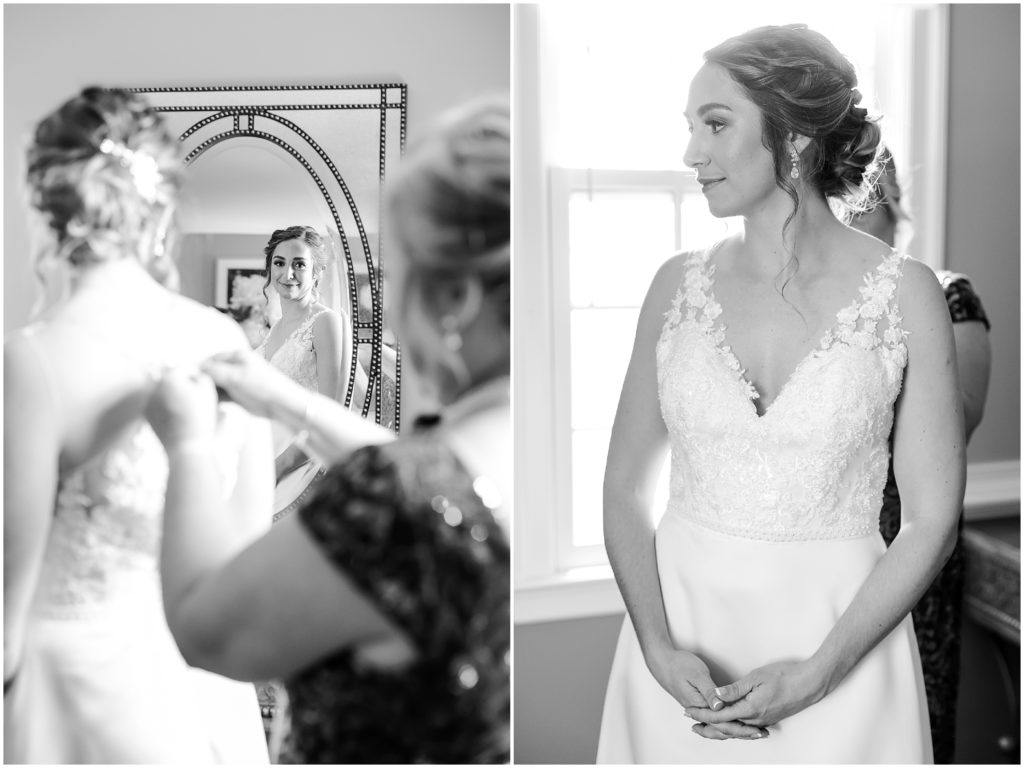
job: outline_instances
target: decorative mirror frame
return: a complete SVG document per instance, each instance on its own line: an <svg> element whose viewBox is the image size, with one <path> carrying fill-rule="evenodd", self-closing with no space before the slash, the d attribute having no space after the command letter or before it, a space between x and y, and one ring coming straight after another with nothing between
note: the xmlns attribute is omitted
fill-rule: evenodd
<svg viewBox="0 0 1024 768"><path fill-rule="evenodd" d="M367 389L362 415L368 417L371 403L375 403L375 421L382 424L384 327L383 322L383 239L378 220L387 163L396 161L405 151L407 119L407 86L398 82L361 85L267 86L132 88L126 90L146 95L154 109L165 114L173 130L180 130L180 139L186 152L185 164L190 166L212 148L232 139L259 139L274 144L297 161L314 181L330 211L343 248L348 281L353 349L345 406L351 405L361 345L372 344ZM312 124L345 110L372 111L379 113L376 199L356 200L339 167L339 161L322 147L327 137L315 135ZM354 224L371 288L372 312L368 321L360 317L353 249L348 242L352 227L346 227L343 218ZM360 206L377 205L378 216L376 258L360 212ZM394 431L400 431L401 350L395 339ZM337 125L337 134L343 135L344 125ZM315 130L325 133L322 125Z"/></svg>

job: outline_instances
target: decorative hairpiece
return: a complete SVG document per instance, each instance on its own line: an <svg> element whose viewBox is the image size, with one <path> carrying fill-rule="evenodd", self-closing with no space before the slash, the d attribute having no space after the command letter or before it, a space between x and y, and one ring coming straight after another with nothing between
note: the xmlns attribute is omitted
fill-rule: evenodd
<svg viewBox="0 0 1024 768"><path fill-rule="evenodd" d="M124 144L105 137L100 143L99 150L104 154L117 158L122 166L130 170L137 192L149 203L155 202L157 195L157 187L161 179L161 175L157 161L150 155L143 152L130 150Z"/></svg>

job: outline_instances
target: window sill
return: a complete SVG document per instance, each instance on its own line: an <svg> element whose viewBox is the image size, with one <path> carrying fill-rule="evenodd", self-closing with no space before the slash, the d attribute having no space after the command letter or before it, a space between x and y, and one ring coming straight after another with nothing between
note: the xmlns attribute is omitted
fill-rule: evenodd
<svg viewBox="0 0 1024 768"><path fill-rule="evenodd" d="M624 613L625 608L610 567L607 564L573 569L518 585L515 590L515 624L520 625L604 616ZM1004 461L969 465L964 518L968 521L1019 516L1020 490L1020 461Z"/></svg>

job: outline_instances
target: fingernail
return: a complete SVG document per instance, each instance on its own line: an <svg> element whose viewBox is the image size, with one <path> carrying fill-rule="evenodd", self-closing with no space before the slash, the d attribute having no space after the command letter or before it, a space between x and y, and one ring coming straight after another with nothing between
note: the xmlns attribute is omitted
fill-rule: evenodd
<svg viewBox="0 0 1024 768"><path fill-rule="evenodd" d="M723 694L724 689L722 688L716 688L714 692L715 692L715 694L721 697Z"/></svg>
<svg viewBox="0 0 1024 768"><path fill-rule="evenodd" d="M712 703L711 708L712 710L716 711L722 708L724 705L722 701L716 698Z"/></svg>

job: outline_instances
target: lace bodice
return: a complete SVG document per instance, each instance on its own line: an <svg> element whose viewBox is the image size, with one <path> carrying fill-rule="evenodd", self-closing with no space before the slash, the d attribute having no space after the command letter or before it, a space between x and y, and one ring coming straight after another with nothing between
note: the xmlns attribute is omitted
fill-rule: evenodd
<svg viewBox="0 0 1024 768"><path fill-rule="evenodd" d="M125 601L159 599L159 552L168 468L166 454L153 430L140 418L128 426L109 447L84 466L59 478L55 508L34 605L35 612L54 617L73 617L107 609L125 608ZM225 412L216 456L226 492L234 486L238 450L241 444L243 414L237 406L222 406Z"/></svg>
<svg viewBox="0 0 1024 768"><path fill-rule="evenodd" d="M690 255L685 263L683 282L667 315L656 349L659 399L672 450L669 513L682 515L706 527L745 538L776 540L835 539L860 536L876 530L889 458L888 439L908 353L896 296L904 259L894 251L866 276L858 299L840 311L818 346L799 363L773 403L759 417L753 401L759 396L726 341L726 328L718 321L722 310L714 295L711 250Z"/></svg>
<svg viewBox="0 0 1024 768"><path fill-rule="evenodd" d="M326 309L312 313L301 325L292 332L272 355L267 354L267 337L256 350L277 368L304 387L314 392L318 391L317 363L316 354L313 344L313 323Z"/></svg>

